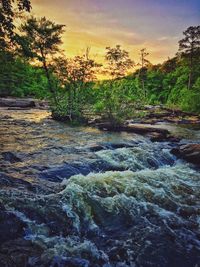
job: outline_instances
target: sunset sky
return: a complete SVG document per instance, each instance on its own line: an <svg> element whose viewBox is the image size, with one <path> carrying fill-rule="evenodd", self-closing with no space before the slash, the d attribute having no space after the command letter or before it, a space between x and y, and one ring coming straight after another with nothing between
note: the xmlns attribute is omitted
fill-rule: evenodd
<svg viewBox="0 0 200 267"><path fill-rule="evenodd" d="M88 46L91 47L91 55L93 55L101 61L104 56L106 46L113 46L117 44L122 44L123 48L130 52L131 58L137 62L138 60L138 54L140 49L146 47L150 53L149 60L153 63L159 63L174 55L177 51L178 47L178 41L182 36L182 32L189 26L199 25L200 19L200 0L61 0L57 1L51 0L32 0L33 14L37 16L45 16L49 19L62 24L66 24L66 32L63 37L64 47L67 56L70 57L82 53Z"/></svg>

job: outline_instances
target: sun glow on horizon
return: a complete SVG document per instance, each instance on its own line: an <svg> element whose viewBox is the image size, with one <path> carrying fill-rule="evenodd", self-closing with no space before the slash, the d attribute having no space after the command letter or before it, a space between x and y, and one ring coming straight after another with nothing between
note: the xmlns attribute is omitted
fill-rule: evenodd
<svg viewBox="0 0 200 267"><path fill-rule="evenodd" d="M139 61L139 51L143 48L147 48L149 55L148 59L151 63L156 64L160 63L174 56L178 49L178 41L182 36L182 31L190 25L198 24L199 13L198 10L199 5L197 0L193 0L190 4L183 0L178 0L175 4L173 0L165 1L141 0L114 0L100 0L60 0L59 4L52 0L32 0L33 9L32 14L39 17L44 16L53 21L66 25L65 29L66 31L63 35L63 48L67 57L73 57L84 53L87 47L91 48L90 56L99 62L103 64L105 55L105 47L110 46L120 45L129 52L131 59L138 63Z"/></svg>

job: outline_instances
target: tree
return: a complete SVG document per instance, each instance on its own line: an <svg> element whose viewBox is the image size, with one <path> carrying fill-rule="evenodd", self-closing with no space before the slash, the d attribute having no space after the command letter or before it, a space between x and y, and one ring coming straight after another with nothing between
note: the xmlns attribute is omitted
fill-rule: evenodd
<svg viewBox="0 0 200 267"><path fill-rule="evenodd" d="M97 70L101 65L96 63L94 60L89 57L89 51L90 50L86 49L86 53L81 56L76 56L71 59L66 59L62 57L57 58L55 62L55 67L54 72L58 78L61 83L61 87L65 89L64 91L61 91L61 97L59 102L55 108L54 116L60 117L60 115L64 115L65 118L70 120L70 121L74 120L78 120L83 118L83 110L85 102L85 91L88 83L92 81L96 80L96 76ZM60 114L55 114L59 112Z"/></svg>
<svg viewBox="0 0 200 267"><path fill-rule="evenodd" d="M139 71L139 78L141 81L142 85L142 89L144 93L145 99L147 95L147 94L145 86L145 82L147 77L147 67L150 62L147 59L147 57L149 54L146 49L147 48L144 48L140 50L140 62L139 64L141 67Z"/></svg>
<svg viewBox="0 0 200 267"><path fill-rule="evenodd" d="M187 30L183 32L184 36L184 38L179 41L179 51L180 51L182 56L185 56L188 60L189 58L189 72L188 85L188 89L192 88L191 87L192 82L193 78L194 62L195 57L198 52L199 55L200 51L200 26L190 26Z"/></svg>
<svg viewBox="0 0 200 267"><path fill-rule="evenodd" d="M18 41L21 46L23 54L28 57L32 59L36 59L37 61L41 63L46 75L48 82L49 91L53 94L54 99L56 102L56 93L51 77L51 66L53 59L53 57L61 51L59 46L62 44L61 36L64 31L64 25L56 24L48 20L44 17L38 19L31 17L25 24L21 25L21 30L24 36L18 36Z"/></svg>
<svg viewBox="0 0 200 267"><path fill-rule="evenodd" d="M6 39L12 41L13 41L15 25L14 27L14 20L17 14L17 13L14 9L14 4L17 4L18 10L19 11L23 11L30 12L31 8L31 4L30 0L16 0L18 1L10 0L0 0L0 47L2 48L6 46L7 44Z"/></svg>
<svg viewBox="0 0 200 267"><path fill-rule="evenodd" d="M172 72L175 71L175 70L177 66L177 61L178 63L177 57L172 57L174 58L168 58L168 60L163 62L164 63L160 66L160 70L164 73L167 74Z"/></svg>
<svg viewBox="0 0 200 267"><path fill-rule="evenodd" d="M107 64L104 70L104 74L109 75L110 79L101 85L102 90L100 95L100 99L96 105L96 110L102 113L111 124L115 127L123 122L123 120L127 118L131 107L130 104L130 100L129 89L125 86L123 82L121 82L122 79L134 65L134 63L129 57L129 53L125 50L121 49L121 45L117 45L113 48L109 47L106 48L106 53L105 57Z"/></svg>
<svg viewBox="0 0 200 267"><path fill-rule="evenodd" d="M113 48L109 47L106 47L106 54L105 58L108 64L108 66L105 70L105 74L106 73L113 79L118 79L124 77L127 73L128 70L133 67L134 63L129 57L129 53L125 50L121 49L121 46L119 45L115 45L117 46Z"/></svg>

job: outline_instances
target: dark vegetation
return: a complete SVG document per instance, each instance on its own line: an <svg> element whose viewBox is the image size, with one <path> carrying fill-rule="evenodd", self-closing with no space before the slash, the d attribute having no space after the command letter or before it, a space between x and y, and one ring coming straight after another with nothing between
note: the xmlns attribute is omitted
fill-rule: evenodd
<svg viewBox="0 0 200 267"><path fill-rule="evenodd" d="M139 109L146 104L156 105L163 104L173 109L179 109L200 114L200 26L191 26L183 32L183 39L179 41L179 50L176 55L161 64L153 65L148 60L149 53L145 48L140 50L141 62L137 64L130 59L129 54L118 45L112 48L108 46L105 51L105 62L103 66L90 57L89 48L83 54L70 59L66 58L60 47L65 26L57 24L45 18L23 17L21 24L17 29L14 25L15 18L31 11L30 1L17 1L19 12L14 11L13 2L1 0L0 13L0 41L1 45L0 56L0 97L10 96L19 97L31 97L50 100L51 104L52 114L55 119L73 121L82 121L92 114L97 114L114 125L120 124L126 119L134 117L135 109ZM104 74L107 79L99 81L98 74Z"/></svg>

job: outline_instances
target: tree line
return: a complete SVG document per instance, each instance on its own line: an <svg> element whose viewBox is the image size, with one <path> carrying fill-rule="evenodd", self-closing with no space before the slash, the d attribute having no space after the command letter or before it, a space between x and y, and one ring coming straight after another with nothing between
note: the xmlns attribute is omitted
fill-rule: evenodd
<svg viewBox="0 0 200 267"><path fill-rule="evenodd" d="M135 115L135 110L146 104L163 104L175 108L200 113L200 26L191 26L183 32L183 37L179 42L179 50L173 58L167 60L161 64L153 65L148 59L149 53L146 48L140 50L140 61L137 65L130 57L128 52L119 45L105 48L105 64L100 64L91 57L89 47L84 53L73 58L67 58L61 48L62 42L62 35L65 30L65 25L56 24L44 17L40 18L31 17L23 18L20 26L16 28L14 23L15 17L20 15L13 11L13 2L1 0L0 15L0 96L11 96L45 98L51 100L51 108L53 117L60 120L81 121L87 119L87 114L97 114L115 124L121 123L124 119L128 119ZM31 8L30 1L17 1L19 12L30 12ZM100 73L109 78L101 81L97 80Z"/></svg>

